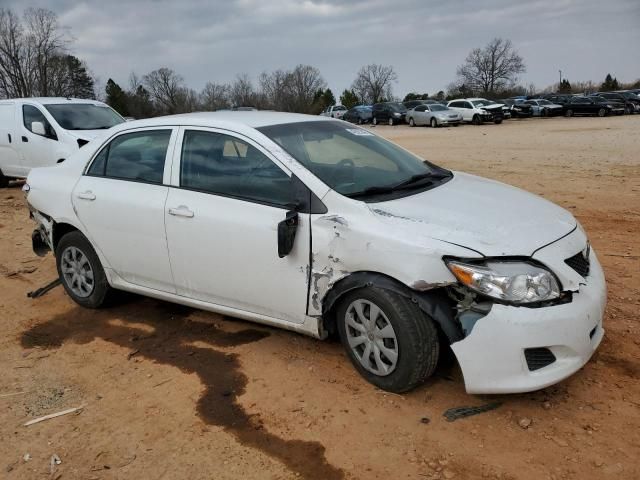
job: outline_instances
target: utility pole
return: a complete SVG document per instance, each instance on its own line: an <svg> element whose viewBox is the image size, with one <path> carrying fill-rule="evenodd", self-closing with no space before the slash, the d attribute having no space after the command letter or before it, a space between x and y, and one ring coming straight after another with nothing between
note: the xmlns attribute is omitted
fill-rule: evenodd
<svg viewBox="0 0 640 480"><path fill-rule="evenodd" d="M562 70L559 70L560 83L559 83L561 86L562 82Z"/></svg>

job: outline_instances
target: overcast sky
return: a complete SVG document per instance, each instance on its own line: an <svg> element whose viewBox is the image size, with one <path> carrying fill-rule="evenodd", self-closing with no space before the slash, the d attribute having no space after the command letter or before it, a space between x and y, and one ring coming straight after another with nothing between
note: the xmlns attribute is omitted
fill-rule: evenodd
<svg viewBox="0 0 640 480"><path fill-rule="evenodd" d="M640 79L640 0L457 0L451 1L407 0L75 0L0 0L0 6L8 6L18 12L27 6L41 6L55 11L74 37L72 52L85 61L103 84L110 77L125 87L131 70L141 74L163 66L172 68L183 76L189 86L199 90L208 81L231 82L237 73L246 72L255 78L261 71L291 68L300 62L318 67L336 96L350 85L359 67L369 63L393 65L399 77L393 92L399 97L410 91L436 93L454 79L456 69L472 48L484 45L495 36L511 39L526 63L527 72L520 77L525 85L532 83L541 88L558 81L558 69L570 80L602 80L608 71L622 81Z"/></svg>

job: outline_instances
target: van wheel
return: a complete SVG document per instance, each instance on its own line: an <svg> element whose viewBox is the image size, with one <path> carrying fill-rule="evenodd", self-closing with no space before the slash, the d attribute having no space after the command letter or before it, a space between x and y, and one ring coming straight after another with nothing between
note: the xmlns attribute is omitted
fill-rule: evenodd
<svg viewBox="0 0 640 480"><path fill-rule="evenodd" d="M73 231L63 236L56 247L55 251L57 271L67 294L78 304L87 308L99 308L105 303L112 289L108 283L106 276L98 256L87 238L80 231Z"/></svg>
<svg viewBox="0 0 640 480"><path fill-rule="evenodd" d="M472 123L475 125L480 125L482 123L479 115L475 114L472 119Z"/></svg>
<svg viewBox="0 0 640 480"><path fill-rule="evenodd" d="M368 381L381 389L398 393L410 390L434 373L439 357L439 344L437 330L432 320L421 311L417 305L407 298L392 292L374 287L368 287L356 290L346 295L340 303L337 311L338 327L341 340L351 361L360 374Z"/></svg>
<svg viewBox="0 0 640 480"><path fill-rule="evenodd" d="M9 178L7 177L0 171L0 188L7 188L9 185Z"/></svg>
<svg viewBox="0 0 640 480"><path fill-rule="evenodd" d="M597 113L599 117L604 117L606 114L606 110L604 108L600 108Z"/></svg>

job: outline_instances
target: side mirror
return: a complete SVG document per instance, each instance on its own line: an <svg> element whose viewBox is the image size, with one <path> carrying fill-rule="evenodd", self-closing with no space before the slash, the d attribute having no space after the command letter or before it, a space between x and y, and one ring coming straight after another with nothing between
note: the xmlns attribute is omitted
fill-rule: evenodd
<svg viewBox="0 0 640 480"><path fill-rule="evenodd" d="M278 254L279 258L283 258L289 254L293 248L299 221L298 213L294 209L287 212L284 220L278 223Z"/></svg>
<svg viewBox="0 0 640 480"><path fill-rule="evenodd" d="M46 136L45 128L43 123L41 122L35 121L31 123L31 129L32 133L43 136Z"/></svg>

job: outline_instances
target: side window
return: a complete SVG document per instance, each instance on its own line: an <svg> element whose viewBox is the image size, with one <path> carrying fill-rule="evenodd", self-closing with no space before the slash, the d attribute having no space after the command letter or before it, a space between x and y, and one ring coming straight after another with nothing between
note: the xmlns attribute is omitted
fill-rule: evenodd
<svg viewBox="0 0 640 480"><path fill-rule="evenodd" d="M464 102L463 107L468 109L472 109L475 107L469 102Z"/></svg>
<svg viewBox="0 0 640 480"><path fill-rule="evenodd" d="M184 134L181 156L180 186L184 188L280 206L287 206L294 202L294 196L289 176L259 150L238 138L219 133L191 130L187 130Z"/></svg>
<svg viewBox="0 0 640 480"><path fill-rule="evenodd" d="M415 108L415 111L419 112L423 112L427 110L426 106L422 105L420 105Z"/></svg>
<svg viewBox="0 0 640 480"><path fill-rule="evenodd" d="M162 184L166 156L168 145L171 135L171 130L153 130L120 135L110 142L95 158L88 171L88 175L97 176L104 176L112 178L145 182L158 184Z"/></svg>
<svg viewBox="0 0 640 480"><path fill-rule="evenodd" d="M23 105L22 109L23 115L23 126L32 133L43 136L57 141L57 136L55 131L42 112L38 108L31 105ZM34 132L32 126L33 122L39 122L43 124L45 132L44 135Z"/></svg>

